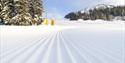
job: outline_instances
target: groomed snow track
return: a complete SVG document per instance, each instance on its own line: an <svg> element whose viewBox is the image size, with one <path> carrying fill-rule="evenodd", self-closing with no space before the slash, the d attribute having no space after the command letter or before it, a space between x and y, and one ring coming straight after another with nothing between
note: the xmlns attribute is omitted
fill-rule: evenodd
<svg viewBox="0 0 125 63"><path fill-rule="evenodd" d="M87 24L83 26L34 26L28 27L8 26L2 26L0 27L1 35L1 39L0 44L1 42L0 55L0 63L124 63L125 56L124 58L125 51L124 44L125 44L124 39L124 25L118 24L112 27L109 26L113 26L111 24L107 24L106 23L107 27L103 27L103 25L98 24L94 25L90 24Z"/></svg>

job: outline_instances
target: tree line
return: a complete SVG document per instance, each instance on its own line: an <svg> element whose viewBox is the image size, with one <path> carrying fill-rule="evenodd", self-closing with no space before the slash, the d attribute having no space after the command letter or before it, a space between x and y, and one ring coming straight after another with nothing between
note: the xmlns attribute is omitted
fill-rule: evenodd
<svg viewBox="0 0 125 63"><path fill-rule="evenodd" d="M39 24L41 22L41 18L43 9L43 5L41 4L43 4L42 0L0 0L0 22L1 24L12 25L30 25Z"/></svg>
<svg viewBox="0 0 125 63"><path fill-rule="evenodd" d="M98 19L107 20L109 21L115 19L120 19L125 21L125 6L117 6L109 5L101 4L96 6L92 9L86 10L84 10L84 12L79 11L77 12L72 12L66 15L65 17L66 19L75 20L81 19L86 20L94 20Z"/></svg>

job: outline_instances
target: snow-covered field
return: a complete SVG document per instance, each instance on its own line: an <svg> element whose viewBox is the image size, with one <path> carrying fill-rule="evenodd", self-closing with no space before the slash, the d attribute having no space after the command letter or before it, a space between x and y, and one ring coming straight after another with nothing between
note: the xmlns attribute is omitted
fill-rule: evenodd
<svg viewBox="0 0 125 63"><path fill-rule="evenodd" d="M109 21L111 22L96 20L98 21L78 21L76 22L58 21L58 19L55 26L47 26L43 25L39 26L0 26L0 63L125 63L125 26L125 22L121 21L113 21L115 22Z"/></svg>

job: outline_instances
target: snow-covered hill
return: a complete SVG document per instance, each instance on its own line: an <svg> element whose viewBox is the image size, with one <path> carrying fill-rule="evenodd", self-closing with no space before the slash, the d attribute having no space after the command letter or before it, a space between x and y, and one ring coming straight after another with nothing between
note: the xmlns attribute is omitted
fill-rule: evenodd
<svg viewBox="0 0 125 63"><path fill-rule="evenodd" d="M39 26L0 26L0 59L1 63L124 63L125 48L125 35L124 37L125 31L125 22L123 21L115 21L111 22L96 20L98 21L78 21L74 22L66 21L58 21L58 19L55 26L47 26L43 25Z"/></svg>

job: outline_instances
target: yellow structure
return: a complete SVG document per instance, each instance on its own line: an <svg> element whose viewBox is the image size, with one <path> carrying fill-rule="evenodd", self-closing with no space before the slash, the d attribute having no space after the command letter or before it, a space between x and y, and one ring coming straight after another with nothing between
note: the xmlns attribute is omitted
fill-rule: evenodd
<svg viewBox="0 0 125 63"><path fill-rule="evenodd" d="M54 26L55 24L55 22L52 18L51 22L51 26Z"/></svg>
<svg viewBox="0 0 125 63"><path fill-rule="evenodd" d="M43 24L44 25L49 25L49 22L51 26L54 26L55 25L55 21L52 19L51 19L50 23L48 19L44 19Z"/></svg>
<svg viewBox="0 0 125 63"><path fill-rule="evenodd" d="M48 25L48 19L44 19L44 25Z"/></svg>

